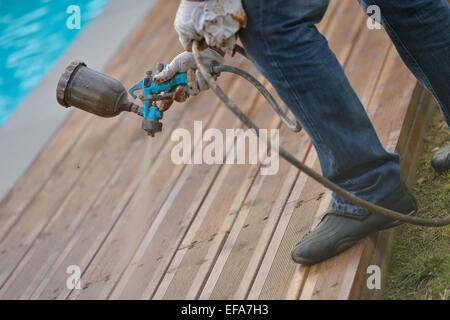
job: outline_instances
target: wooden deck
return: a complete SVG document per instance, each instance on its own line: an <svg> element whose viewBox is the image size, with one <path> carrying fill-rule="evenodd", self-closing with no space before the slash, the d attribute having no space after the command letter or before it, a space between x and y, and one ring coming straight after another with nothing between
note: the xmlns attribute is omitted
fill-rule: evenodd
<svg viewBox="0 0 450 320"><path fill-rule="evenodd" d="M175 143L169 140L174 128L185 128L192 133L194 120L203 120L203 128L237 128L243 126L218 100L212 92L206 92L182 104L176 104L165 114L163 132L151 140L140 128L140 118L125 114L112 119L102 119L76 110L0 204L0 299L333 299L376 298L378 293L365 287L366 269L369 264L379 264L385 277L393 233L388 231L373 235L339 256L311 267L297 265L290 258L290 250L318 219L330 199L330 192L281 159L278 175L260 176L258 165L174 165L169 156ZM366 107L382 142L391 151L397 149L403 158L402 173L406 181L412 181L418 152L433 106L430 99L403 64L383 30L367 29L365 16L355 2L333 0L320 27L345 69L354 88ZM159 61L167 61L182 50L172 25L178 1L160 1L108 65L106 73L120 80L129 88ZM305 132L295 134L285 129L257 91L235 76L223 75L218 82L256 123L265 128L280 128L280 143L319 171L318 159ZM81 290L66 288L67 267L76 264L82 271ZM257 74L249 62L236 56L229 62ZM168 26L161 32L163 23Z"/></svg>

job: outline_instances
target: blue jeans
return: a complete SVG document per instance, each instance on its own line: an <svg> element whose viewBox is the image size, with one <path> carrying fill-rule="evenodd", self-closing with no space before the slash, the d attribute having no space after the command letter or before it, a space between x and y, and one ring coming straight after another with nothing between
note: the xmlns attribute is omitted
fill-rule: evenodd
<svg viewBox="0 0 450 320"><path fill-rule="evenodd" d="M343 70L335 55L330 49L326 40L314 26L321 21L328 6L329 0L242 0L248 19L247 28L241 30L239 36L256 67L270 82L307 132L317 151L323 175L355 195L374 203L388 195L400 182L399 155L384 150L359 99L351 87ZM445 0L359 0L363 9L372 4L380 6L382 16L381 21L405 63L418 79L434 96L448 124L450 123L450 7ZM330 208L356 214L367 214L366 210L350 203L334 193Z"/></svg>

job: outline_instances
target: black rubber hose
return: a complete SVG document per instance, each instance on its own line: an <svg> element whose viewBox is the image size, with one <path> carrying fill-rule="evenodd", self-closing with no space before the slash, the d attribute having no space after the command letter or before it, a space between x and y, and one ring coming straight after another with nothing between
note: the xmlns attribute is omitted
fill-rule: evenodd
<svg viewBox="0 0 450 320"><path fill-rule="evenodd" d="M316 172L297 159L284 149L272 143L270 139L265 135L263 131L260 132L258 127L240 110L234 102L230 100L208 72L205 66L201 61L198 46L198 41L194 41L192 47L195 60L198 68L210 87L215 93L236 116L247 126L255 130L257 135L271 148L279 150L280 156L312 178L337 194L356 205L364 208L371 212L385 216L391 219L400 221L411 224L422 226L435 227L444 226L450 224L450 215L442 219L436 218L422 218L396 212L371 203L352 194Z"/></svg>
<svg viewBox="0 0 450 320"><path fill-rule="evenodd" d="M288 118L285 113L267 89L255 78L247 72L241 69L232 66L226 65L219 65L217 66L212 66L212 70L214 74L219 74L222 72L228 72L236 74L242 77L248 81L254 86L258 89L258 90L265 98L274 110L279 116L285 125L292 131L297 132L301 131L302 127L297 120L293 121Z"/></svg>

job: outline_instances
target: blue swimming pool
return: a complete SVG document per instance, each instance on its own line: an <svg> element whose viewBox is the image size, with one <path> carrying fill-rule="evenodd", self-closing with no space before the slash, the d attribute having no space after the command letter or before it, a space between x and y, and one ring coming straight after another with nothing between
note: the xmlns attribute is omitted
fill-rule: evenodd
<svg viewBox="0 0 450 320"><path fill-rule="evenodd" d="M30 91L35 87L64 51L89 22L100 12L108 0L0 0L0 126L4 123Z"/></svg>

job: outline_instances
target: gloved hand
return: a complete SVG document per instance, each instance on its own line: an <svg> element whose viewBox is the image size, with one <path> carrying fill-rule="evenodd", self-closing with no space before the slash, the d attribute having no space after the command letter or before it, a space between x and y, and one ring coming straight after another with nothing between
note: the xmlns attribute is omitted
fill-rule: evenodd
<svg viewBox="0 0 450 320"><path fill-rule="evenodd" d="M175 29L179 36L180 41L186 51L191 51L191 41L204 39L207 45L232 54L236 41L237 33L241 27L246 28L246 16L242 6L241 0L219 0L197 1L182 0L178 8L174 24Z"/></svg>
<svg viewBox="0 0 450 320"><path fill-rule="evenodd" d="M200 74L199 70L194 71L193 69L196 69L196 65L193 54L190 52L183 52L174 58L161 72L154 75L152 80L156 83L164 82L172 78L176 73L187 72L189 95L197 95L200 91L210 89L205 79ZM205 65L209 65L213 63L219 64L223 64L224 58L219 53L212 49L208 48L207 49L200 51L202 61ZM180 102L185 101L186 97L178 87L173 96L173 100L166 100L162 102L159 107L160 111L165 111L170 107L174 100Z"/></svg>

